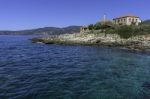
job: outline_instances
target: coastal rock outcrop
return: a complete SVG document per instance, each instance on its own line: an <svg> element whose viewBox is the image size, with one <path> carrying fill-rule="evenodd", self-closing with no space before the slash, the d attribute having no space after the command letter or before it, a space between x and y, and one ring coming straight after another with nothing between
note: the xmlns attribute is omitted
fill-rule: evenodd
<svg viewBox="0 0 150 99"><path fill-rule="evenodd" d="M126 39L121 38L119 35L115 34L98 33L79 33L77 34L66 34L62 35L52 36L41 38L35 38L31 40L34 42L41 42L47 44L63 44L80 45L102 45L115 47L119 47L131 49L142 50L149 50L150 48L150 35L142 35L136 36Z"/></svg>

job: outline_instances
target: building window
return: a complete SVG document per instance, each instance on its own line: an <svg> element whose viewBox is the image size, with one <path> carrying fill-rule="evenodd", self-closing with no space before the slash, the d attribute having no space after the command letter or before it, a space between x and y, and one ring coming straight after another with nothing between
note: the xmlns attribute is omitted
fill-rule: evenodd
<svg viewBox="0 0 150 99"><path fill-rule="evenodd" d="M136 22L138 22L138 19L136 19Z"/></svg>
<svg viewBox="0 0 150 99"><path fill-rule="evenodd" d="M122 22L122 19L120 19L120 22Z"/></svg>
<svg viewBox="0 0 150 99"><path fill-rule="evenodd" d="M131 18L129 18L129 22L131 22Z"/></svg>

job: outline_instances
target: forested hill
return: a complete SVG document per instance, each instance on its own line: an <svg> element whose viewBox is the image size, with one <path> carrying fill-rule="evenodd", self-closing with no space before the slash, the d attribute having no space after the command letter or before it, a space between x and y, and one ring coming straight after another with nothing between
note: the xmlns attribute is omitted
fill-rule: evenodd
<svg viewBox="0 0 150 99"><path fill-rule="evenodd" d="M143 24L150 25L150 19L148 20L146 20L141 23Z"/></svg>
<svg viewBox="0 0 150 99"><path fill-rule="evenodd" d="M0 35L42 35L45 34L43 35L47 34L52 35L56 35L68 33L70 34L75 33L80 31L80 26L68 26L70 27L61 28L53 27L49 27L34 29L28 30L14 31L0 31Z"/></svg>

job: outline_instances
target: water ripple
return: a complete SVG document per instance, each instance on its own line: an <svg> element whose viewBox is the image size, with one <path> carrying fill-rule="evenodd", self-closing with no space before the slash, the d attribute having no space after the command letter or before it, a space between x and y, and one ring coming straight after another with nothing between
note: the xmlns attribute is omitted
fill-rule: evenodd
<svg viewBox="0 0 150 99"><path fill-rule="evenodd" d="M34 44L29 41L31 37L27 36L0 36L0 99L150 99L150 87L149 89L150 81L150 57L148 54L138 53L112 48L101 47L93 46L92 47L86 46L76 46L52 45Z"/></svg>

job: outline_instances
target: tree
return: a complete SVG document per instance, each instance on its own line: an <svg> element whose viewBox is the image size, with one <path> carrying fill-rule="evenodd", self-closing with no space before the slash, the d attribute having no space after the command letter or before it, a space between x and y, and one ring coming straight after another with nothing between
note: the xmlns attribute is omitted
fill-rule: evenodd
<svg viewBox="0 0 150 99"><path fill-rule="evenodd" d="M92 24L91 23L88 27L89 30L93 30L94 29L94 25Z"/></svg>

